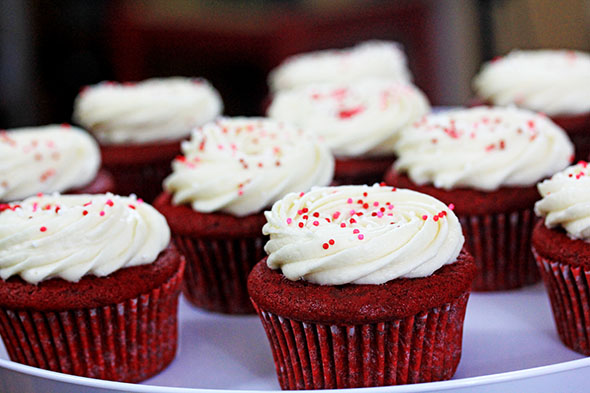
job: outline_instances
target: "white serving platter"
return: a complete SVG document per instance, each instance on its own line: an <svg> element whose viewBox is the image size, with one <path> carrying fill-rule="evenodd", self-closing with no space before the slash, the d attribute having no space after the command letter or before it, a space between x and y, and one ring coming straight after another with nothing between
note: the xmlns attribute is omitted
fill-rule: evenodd
<svg viewBox="0 0 590 393"><path fill-rule="evenodd" d="M355 389L354 393L413 392L435 392L442 391L465 392L587 392L590 378L590 360L562 345L556 333L548 300L542 283L527 288L496 293L473 293L469 301L464 329L463 352L460 365L452 380L414 385L375 388ZM205 312L194 308L182 299L180 305L180 342L177 357L164 372L140 384L128 384L71 376L26 366L10 361L0 342L0 393L81 393L133 392L150 393L197 393L264 392L280 390L266 337L257 316L227 316Z"/></svg>

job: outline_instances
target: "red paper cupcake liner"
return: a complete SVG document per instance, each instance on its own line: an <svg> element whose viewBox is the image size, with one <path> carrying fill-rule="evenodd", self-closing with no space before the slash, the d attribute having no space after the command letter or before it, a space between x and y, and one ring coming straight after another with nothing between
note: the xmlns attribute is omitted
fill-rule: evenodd
<svg viewBox="0 0 590 393"><path fill-rule="evenodd" d="M265 256L263 247L267 237L261 236L223 239L175 235L174 239L177 247L186 258L187 263L183 288L183 292L188 300L196 306L211 311L234 314L254 313L247 290L247 277L253 266Z"/></svg>
<svg viewBox="0 0 590 393"><path fill-rule="evenodd" d="M56 311L43 311L0 309L0 332L11 360L20 363L53 371L87 377L126 382L138 382L153 376L167 366L175 356L177 341L177 308L179 291L183 272L183 265L178 272L162 285L149 292L119 303L96 308Z"/></svg>
<svg viewBox="0 0 590 393"><path fill-rule="evenodd" d="M533 209L526 209L518 211L483 215L458 215L463 231L467 248L474 258L478 271L471 288L476 291L490 291L512 289L532 284L539 281L540 277L531 250L531 241L532 231L536 220Z"/></svg>
<svg viewBox="0 0 590 393"><path fill-rule="evenodd" d="M539 255L533 247L536 261L548 293L558 334L562 342L568 347L589 357L590 355L590 272L579 266L572 266L555 261L549 260Z"/></svg>
<svg viewBox="0 0 590 393"><path fill-rule="evenodd" d="M150 204L162 190L162 182L171 172L171 164L173 157L168 160L155 162L147 164L139 164L135 165L131 164L111 165L105 163L104 165L114 177L116 190L119 195L127 196L133 193Z"/></svg>
<svg viewBox="0 0 590 393"><path fill-rule="evenodd" d="M280 386L283 390L368 387L427 382L450 379L455 373L461 354L463 323L469 293L465 293L454 301L402 319L352 326L331 325L297 321L282 317L262 309L254 304L269 340Z"/></svg>
<svg viewBox="0 0 590 393"><path fill-rule="evenodd" d="M337 185L358 184L366 184L371 185L382 181L385 173L391 166L395 160L395 156L388 156L386 157L363 157L343 159L344 158L336 158L335 165L335 170L333 184Z"/></svg>

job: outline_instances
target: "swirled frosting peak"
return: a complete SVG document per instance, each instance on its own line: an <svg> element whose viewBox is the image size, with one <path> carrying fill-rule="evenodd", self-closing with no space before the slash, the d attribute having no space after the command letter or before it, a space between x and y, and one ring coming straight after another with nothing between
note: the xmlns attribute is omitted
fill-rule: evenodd
<svg viewBox="0 0 590 393"><path fill-rule="evenodd" d="M106 276L119 269L153 262L170 241L170 232L164 217L149 205L131 197L123 197L110 194L86 195L64 195L55 194L28 198L22 202L0 205L0 277L4 280L17 275L33 285L53 277L75 282L85 275Z"/></svg>
<svg viewBox="0 0 590 393"><path fill-rule="evenodd" d="M545 224L549 229L561 225L571 237L577 239L590 240L590 166L586 161L581 161L577 164L569 167L537 185L538 190L542 197L535 205L536 214L545 218Z"/></svg>
<svg viewBox="0 0 590 393"><path fill-rule="evenodd" d="M427 98L419 89L410 84L372 78L349 84L317 84L280 92L274 98L268 110L269 117L291 122L320 135L330 147L336 157L345 157L388 155L393 154L394 145L401 130L428 112L430 108Z"/></svg>
<svg viewBox="0 0 590 393"><path fill-rule="evenodd" d="M172 77L150 79L136 83L126 83L104 82L84 88L75 100L73 117L76 123L91 131L102 144L138 144L156 141L181 139L189 135L192 129L214 119L221 114L223 106L219 93L205 80L197 78Z"/></svg>
<svg viewBox="0 0 590 393"><path fill-rule="evenodd" d="M512 104L525 108L546 113L551 116L560 115L573 115L590 112L590 54L571 50L516 50L503 57L497 58L485 64L473 80L473 87L477 96L495 105L507 105Z"/></svg>
<svg viewBox="0 0 590 393"><path fill-rule="evenodd" d="M173 204L190 204L195 211L208 213L217 211L242 216L257 213L288 193L306 191L314 185L326 185L331 182L334 170L334 159L329 150L317 137L291 125L265 118L221 118L194 131L191 140L182 144L183 155L173 161L173 173L164 180L164 188L173 194Z"/></svg>
<svg viewBox="0 0 590 393"><path fill-rule="evenodd" d="M428 115L403 131L396 147L398 158L394 165L399 172L406 172L416 184L432 184L436 187L448 189L465 187L488 191L495 190L503 186L530 186L542 179L566 167L573 158L573 146L564 131L546 117L527 110L510 107L478 107L470 109L459 109Z"/></svg>
<svg viewBox="0 0 590 393"><path fill-rule="evenodd" d="M324 50L299 54L288 58L269 74L269 83L272 91L276 92L319 82L347 83L370 77L380 77L407 83L411 81L411 74L407 67L406 56L398 43L385 41L367 41L350 48Z"/></svg>
<svg viewBox="0 0 590 393"><path fill-rule="evenodd" d="M267 264L272 269L280 269L289 280L301 279L321 285L360 284L380 284L401 277L426 277L444 265L455 262L464 242L459 221L449 207L431 196L409 190L376 185L364 186L317 187L304 194L289 194L274 204L271 211L265 212L267 223L263 228L263 233L271 236L264 249L268 255Z"/></svg>
<svg viewBox="0 0 590 393"><path fill-rule="evenodd" d="M0 131L0 201L11 201L20 200L39 193L62 192L84 186L91 182L96 176L100 165L100 153L98 145L94 139L81 129L66 124L37 127L23 128Z"/></svg>

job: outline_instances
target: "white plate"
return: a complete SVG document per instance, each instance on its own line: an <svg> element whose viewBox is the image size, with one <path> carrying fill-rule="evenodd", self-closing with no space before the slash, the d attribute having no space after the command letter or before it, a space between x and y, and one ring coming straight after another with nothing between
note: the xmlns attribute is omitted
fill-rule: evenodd
<svg viewBox="0 0 590 393"><path fill-rule="evenodd" d="M580 392L586 390L590 376L590 360L562 345L556 333L547 297L541 283L524 289L495 293L473 293L469 301L464 330L463 353L460 365L453 379L449 381L391 387L362 389L362 393L405 392L428 392L450 390L457 392ZM87 392L200 393L226 391L277 391L279 388L271 355L264 331L256 316L226 316L203 312L192 307L182 299L180 306L180 342L178 356L164 372L141 384L126 384L71 376L26 366L9 361L4 348L0 343L0 393L50 392L69 393Z"/></svg>

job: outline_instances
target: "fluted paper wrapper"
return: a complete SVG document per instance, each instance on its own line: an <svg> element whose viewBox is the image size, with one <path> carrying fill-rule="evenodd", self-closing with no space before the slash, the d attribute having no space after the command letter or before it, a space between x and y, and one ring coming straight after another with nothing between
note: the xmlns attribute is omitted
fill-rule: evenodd
<svg viewBox="0 0 590 393"><path fill-rule="evenodd" d="M454 301L432 309L401 319L351 326L322 324L288 319L265 310L254 304L269 340L280 385L283 390L345 388L397 385L450 379L456 371L461 354L463 323L469 293L465 293Z"/></svg>
<svg viewBox="0 0 590 393"><path fill-rule="evenodd" d="M539 281L540 277L531 250L531 236L536 219L532 208L513 212L482 215L458 215L465 237L465 245L474 258L478 271L472 286L473 291L491 291L513 289L529 285Z"/></svg>
<svg viewBox="0 0 590 393"><path fill-rule="evenodd" d="M195 306L212 311L233 314L245 314L254 312L247 290L247 277L254 265L265 256L263 247L266 240L261 233L260 236L222 239L179 235L174 236L175 244L186 258L187 264L183 289L184 296Z"/></svg>
<svg viewBox="0 0 590 393"><path fill-rule="evenodd" d="M546 259L539 255L533 248L534 254L549 297L558 334L562 342L568 347L587 356L590 356L590 272L579 266L573 266L563 263Z"/></svg>
<svg viewBox="0 0 590 393"><path fill-rule="evenodd" d="M157 161L147 164L143 163L139 164L114 164L102 163L112 174L115 180L117 194L127 196L133 193L150 204L162 191L162 183L166 176L171 173L171 162L174 157L168 158L170 159Z"/></svg>
<svg viewBox="0 0 590 393"><path fill-rule="evenodd" d="M182 267L176 274L159 287L137 297L118 303L96 308L59 311L41 311L0 309L0 332L11 360L20 363L53 371L87 377L125 382L138 382L153 376L167 366L175 356L177 344L177 309L179 292L182 276Z"/></svg>

